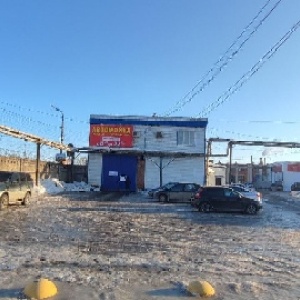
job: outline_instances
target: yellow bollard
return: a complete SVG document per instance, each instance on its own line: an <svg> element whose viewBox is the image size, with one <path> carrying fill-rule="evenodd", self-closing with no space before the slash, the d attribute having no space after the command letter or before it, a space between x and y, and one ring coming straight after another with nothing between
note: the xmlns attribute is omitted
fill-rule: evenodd
<svg viewBox="0 0 300 300"><path fill-rule="evenodd" d="M47 279L43 278L42 278L37 281L30 283L25 287L24 292L24 293L27 297L32 298L39 300L48 298L53 296L57 294L58 291L56 285L51 281Z"/></svg>
<svg viewBox="0 0 300 300"><path fill-rule="evenodd" d="M201 281L198 280L190 282L187 288L187 289L190 293L206 297L214 296L215 295L215 291L211 284L210 283L206 281Z"/></svg>

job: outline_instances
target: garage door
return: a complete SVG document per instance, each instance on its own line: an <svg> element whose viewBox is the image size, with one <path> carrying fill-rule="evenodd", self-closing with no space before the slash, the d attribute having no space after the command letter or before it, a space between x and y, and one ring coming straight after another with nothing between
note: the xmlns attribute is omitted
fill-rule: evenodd
<svg viewBox="0 0 300 300"><path fill-rule="evenodd" d="M130 180L130 191L136 192L137 163L137 157L129 155L105 154L103 156L103 161L101 183L101 189L104 191L125 191L125 176L129 176Z"/></svg>

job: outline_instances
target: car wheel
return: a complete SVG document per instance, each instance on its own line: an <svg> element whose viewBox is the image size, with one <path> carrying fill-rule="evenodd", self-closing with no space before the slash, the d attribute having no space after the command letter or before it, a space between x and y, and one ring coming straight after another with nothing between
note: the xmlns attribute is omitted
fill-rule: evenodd
<svg viewBox="0 0 300 300"><path fill-rule="evenodd" d="M159 201L164 202L166 202L168 199L167 195L163 194L159 195Z"/></svg>
<svg viewBox="0 0 300 300"><path fill-rule="evenodd" d="M251 214L252 215L257 213L257 207L253 204L251 204L247 206L246 211L247 214Z"/></svg>
<svg viewBox="0 0 300 300"><path fill-rule="evenodd" d="M202 212L207 213L211 211L212 209L211 205L209 203L205 202L203 203L201 203L199 207L199 211Z"/></svg>
<svg viewBox="0 0 300 300"><path fill-rule="evenodd" d="M0 199L0 210L3 210L7 208L9 204L9 196L7 194L3 194Z"/></svg>
<svg viewBox="0 0 300 300"><path fill-rule="evenodd" d="M28 206L30 204L30 200L31 196L29 192L27 192L22 202L22 205Z"/></svg>

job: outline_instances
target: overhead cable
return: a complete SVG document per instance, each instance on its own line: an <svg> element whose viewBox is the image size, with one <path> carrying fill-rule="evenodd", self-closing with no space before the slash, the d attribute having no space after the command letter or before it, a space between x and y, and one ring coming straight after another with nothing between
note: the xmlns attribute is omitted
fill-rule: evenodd
<svg viewBox="0 0 300 300"><path fill-rule="evenodd" d="M164 116L169 116L174 113L180 110L185 105L189 102L197 95L205 89L217 76L233 59L240 51L242 48L258 30L262 26L264 22L271 14L275 10L282 0L278 0L252 30L244 39L238 46L240 40L249 29L252 25L259 17L263 12L270 2L270 0L268 0L265 4L259 11L256 15L242 31L240 34L218 60L213 65L210 70L206 72L194 87L180 100L176 103L174 107L169 110ZM238 45L235 49L234 47Z"/></svg>
<svg viewBox="0 0 300 300"><path fill-rule="evenodd" d="M267 140L273 141L276 139L274 138L258 136L255 136L248 134L239 133L234 131L226 130L222 130L215 128L209 128L208 130L210 131L212 135L216 135L215 131L216 132L225 132L227 134L231 134L237 136L241 138L249 138L253 139L262 140L269 141Z"/></svg>
<svg viewBox="0 0 300 300"><path fill-rule="evenodd" d="M222 122L231 123L231 122L236 123L256 123L273 124L280 124L278 125L286 124L291 125L295 124L299 124L300 122L300 121L291 121L275 120L271 121L273 120L234 120L218 119L218 122Z"/></svg>
<svg viewBox="0 0 300 300"><path fill-rule="evenodd" d="M267 53L247 72L237 81L226 91L216 100L209 105L198 114L198 117L206 117L214 110L222 104L227 100L245 84L255 73L259 71L268 60L273 57L273 56L289 39L295 31L299 29L300 25L300 20L299 20Z"/></svg>
<svg viewBox="0 0 300 300"><path fill-rule="evenodd" d="M14 127L17 122L20 123L23 131L26 126L26 130L31 130L39 132L44 134L45 131L49 136L49 133L53 133L52 134L56 133L56 128L59 125L55 124L51 124L36 120L31 117L23 115L7 109L3 108L0 107L0 111L2 111L4 116L9 120L11 119L8 117L14 118ZM71 138L72 134L75 138L76 137L74 140L79 138L80 134L76 131L68 130L68 134ZM38 124L38 127L32 125L34 123ZM30 125L25 126L25 122L26 122Z"/></svg>
<svg viewBox="0 0 300 300"><path fill-rule="evenodd" d="M53 117L55 117L59 116L58 114L54 113L49 113L44 111L36 110L29 108L25 107L27 108L21 106L9 103L4 101L0 101L0 104L2 104L16 108L17 108L24 111L25 110L31 112L42 114ZM65 117L65 120L68 120L74 122L88 124L90 123L87 121L78 120L71 118Z"/></svg>

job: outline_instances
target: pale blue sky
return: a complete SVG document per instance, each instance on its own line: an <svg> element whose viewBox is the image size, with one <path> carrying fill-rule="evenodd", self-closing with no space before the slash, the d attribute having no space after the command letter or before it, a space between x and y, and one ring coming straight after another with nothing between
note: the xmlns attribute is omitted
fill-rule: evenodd
<svg viewBox="0 0 300 300"><path fill-rule="evenodd" d="M70 0L32 1L0 0L0 96L1 124L59 141L60 133L60 114L51 109L51 104L59 107L65 114L65 141L80 147L88 145L88 124L90 114L145 115L166 115L191 90L237 38L265 4L265 9L249 30L244 32L245 38L278 1L278 5L242 48L205 89L173 112L171 116L198 116L207 106L215 101L258 62L300 19L300 0L209 0L120 0L108 1L94 0L84 1ZM260 140L300 141L298 137L300 102L299 68L300 30L296 30L278 51L235 93L221 105L208 113L208 124L207 137L216 137L249 140ZM250 162L250 156L257 160L261 157L263 149L239 147L234 153L234 160ZM16 141L0 135L0 150L33 151L34 147L22 141L16 149ZM286 151L282 154L273 150L272 156L266 156L267 162L278 160L300 160L300 151ZM216 151L223 151L221 145Z"/></svg>

